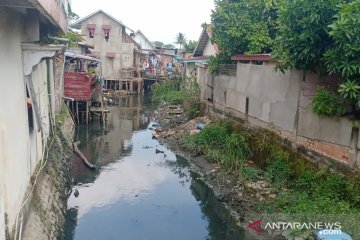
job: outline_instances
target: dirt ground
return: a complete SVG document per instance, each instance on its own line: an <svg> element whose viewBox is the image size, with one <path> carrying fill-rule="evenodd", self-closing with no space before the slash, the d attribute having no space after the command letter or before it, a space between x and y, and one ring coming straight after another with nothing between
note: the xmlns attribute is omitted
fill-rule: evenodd
<svg viewBox="0 0 360 240"><path fill-rule="evenodd" d="M191 134L197 134L202 130L198 130L200 123L203 127L212 122L206 117L201 117L188 121L188 117L180 105L160 106L155 113L155 119L159 122L159 126L152 126L153 136L159 140L163 144L167 146L177 154L184 157L189 160L191 169L199 174L201 178L214 192L217 197L230 211L238 225L248 230L248 225L259 218L259 214L252 210L251 206L261 201L271 198L275 198L276 194L272 190L270 183L265 180L259 180L255 182L240 182L238 177L234 173L226 171L217 164L207 161L201 156L195 156L185 151L180 147L179 142L182 135L187 132ZM283 237L275 236L270 236L264 233L256 233L255 239L284 239Z"/></svg>

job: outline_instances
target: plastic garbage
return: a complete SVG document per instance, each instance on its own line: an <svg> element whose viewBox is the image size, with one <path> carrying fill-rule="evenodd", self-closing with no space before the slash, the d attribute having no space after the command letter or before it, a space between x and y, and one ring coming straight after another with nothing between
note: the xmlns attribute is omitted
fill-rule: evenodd
<svg viewBox="0 0 360 240"><path fill-rule="evenodd" d="M199 122L196 126L197 129L202 130L204 128L204 124L200 123Z"/></svg>

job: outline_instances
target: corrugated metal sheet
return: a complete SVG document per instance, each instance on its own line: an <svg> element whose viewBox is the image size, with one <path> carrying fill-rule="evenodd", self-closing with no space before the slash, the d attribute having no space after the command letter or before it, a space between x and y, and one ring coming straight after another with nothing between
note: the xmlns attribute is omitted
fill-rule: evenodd
<svg viewBox="0 0 360 240"><path fill-rule="evenodd" d="M65 83L64 84L64 93L65 97L72 98L77 101L86 101L90 100L91 96L91 83L90 79L87 78L85 73L82 73L72 72L70 73L65 73L64 76Z"/></svg>

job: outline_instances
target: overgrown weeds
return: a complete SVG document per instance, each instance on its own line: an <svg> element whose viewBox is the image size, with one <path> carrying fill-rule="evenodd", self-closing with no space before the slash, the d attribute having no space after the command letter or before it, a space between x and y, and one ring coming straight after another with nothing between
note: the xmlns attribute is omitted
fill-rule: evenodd
<svg viewBox="0 0 360 240"><path fill-rule="evenodd" d="M200 114L200 88L196 81L196 80L189 78L183 81L179 78L174 79L170 79L160 82L153 84L151 88L152 96L152 100L157 103L178 104L182 104L188 115L189 119L197 118Z"/></svg>
<svg viewBox="0 0 360 240"><path fill-rule="evenodd" d="M271 183L273 190L278 196L274 199L268 199L256 205L256 210L266 211L272 213L276 213L280 212L287 213L341 213L360 212L360 182L356 179L352 178L336 173L331 172L329 168L325 168L318 170L296 154L286 149L278 144L273 134L263 130L255 130L239 128L235 130L229 122L217 122L207 126L198 134L193 136L188 134L183 135L180 141L180 145L194 154L203 155L207 160L218 163L226 170L235 173L238 177L239 181L256 181L260 179L264 179ZM248 159L254 162L255 166L246 164Z"/></svg>

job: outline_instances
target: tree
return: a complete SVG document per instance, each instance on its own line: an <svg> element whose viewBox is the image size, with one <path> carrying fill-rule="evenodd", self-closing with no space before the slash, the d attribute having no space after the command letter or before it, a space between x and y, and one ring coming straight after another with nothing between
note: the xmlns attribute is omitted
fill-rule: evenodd
<svg viewBox="0 0 360 240"><path fill-rule="evenodd" d="M184 34L180 32L179 32L176 37L176 42L174 43L179 44L179 48L181 51L182 47L183 46L186 44L186 38Z"/></svg>
<svg viewBox="0 0 360 240"><path fill-rule="evenodd" d="M184 47L186 51L191 52L193 52L197 45L197 41L193 40L189 40L189 41L185 43Z"/></svg>
<svg viewBox="0 0 360 240"><path fill-rule="evenodd" d="M280 0L277 7L278 11L277 28L278 30L274 45L275 46L272 55L278 62L278 66L279 70L292 69L311 70L315 71L318 66L323 65L322 59L324 54L332 45L332 40L328 33L328 25L332 23L334 15L338 12L339 4L343 0L318 0L314 1L304 0Z"/></svg>
<svg viewBox="0 0 360 240"><path fill-rule="evenodd" d="M333 42L332 46L326 52L324 57L326 65L330 73L340 74L344 80L355 80L360 84L360 37L360 1L356 1L348 4L343 4L339 12L335 16L335 20L329 27L329 34Z"/></svg>
<svg viewBox="0 0 360 240"><path fill-rule="evenodd" d="M270 5L269 0L215 0L215 8L211 16L214 27L214 36L212 40L213 42L217 43L222 52L230 57L231 55L238 54L246 54L267 53L271 52L273 39L275 38L276 31L275 26L276 12L272 2Z"/></svg>
<svg viewBox="0 0 360 240"><path fill-rule="evenodd" d="M68 16L68 20L69 24L79 19L79 15L73 12L72 11L69 7Z"/></svg>
<svg viewBox="0 0 360 240"><path fill-rule="evenodd" d="M335 19L331 25L329 26L330 30L329 34L333 42L332 46L327 50L324 56L325 63L329 72L332 73L337 74L342 77L343 82L339 87L339 92L343 98L348 100L351 102L354 113L358 114L356 110L360 108L360 40L360 1L355 1L351 3L342 5L340 11L335 15Z"/></svg>
<svg viewBox="0 0 360 240"><path fill-rule="evenodd" d="M218 44L220 51L215 57L211 57L209 61L209 67L211 72L216 71L218 65L222 63L227 63L231 62L230 56L240 54L258 54L269 53L271 52L276 32L275 24L276 16L275 1L271 0L215 0L215 8L211 16L213 28L213 35L212 42Z"/></svg>
<svg viewBox="0 0 360 240"><path fill-rule="evenodd" d="M154 47L160 48L164 46L164 43L159 41L155 41L152 43L156 46Z"/></svg>
<svg viewBox="0 0 360 240"><path fill-rule="evenodd" d="M167 44L163 45L163 49L164 48L174 49L176 47L174 45L170 44Z"/></svg>

